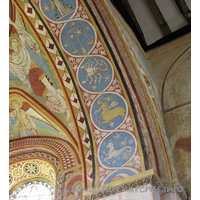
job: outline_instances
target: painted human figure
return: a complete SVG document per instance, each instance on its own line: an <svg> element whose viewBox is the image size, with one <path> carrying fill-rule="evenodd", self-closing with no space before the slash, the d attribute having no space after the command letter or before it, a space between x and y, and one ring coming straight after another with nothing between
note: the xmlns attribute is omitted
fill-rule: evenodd
<svg viewBox="0 0 200 200"><path fill-rule="evenodd" d="M48 107L50 109L55 112L62 113L67 114L66 121L68 121L70 116L69 110L63 97L64 97L63 93L61 89L57 89L57 91L53 86L53 82L49 76L42 70L32 61L31 69L30 69L29 73L29 77L32 88L35 94L42 97L47 97L47 100L46 104Z"/></svg>
<svg viewBox="0 0 200 200"><path fill-rule="evenodd" d="M67 115L66 120L67 121L69 120L70 116L69 110L65 101L64 96L61 90L59 89L56 90L53 86L53 82L47 74L42 70L32 61L29 53L26 47L27 44L33 49L38 56L40 56L40 50L38 45L30 34L16 24L10 20L9 22L17 29L18 36L14 35L9 38L9 47L13 51L9 58L9 71L15 76L17 76L24 85L30 88L32 88L35 94L42 97L46 97L47 99L46 105L53 111ZM29 76L30 84L28 80L27 75Z"/></svg>
<svg viewBox="0 0 200 200"><path fill-rule="evenodd" d="M65 16L73 10L73 8L69 5L63 2L63 0L48 0L52 3L51 4L52 11L54 8L55 12L55 17L58 19L64 16Z"/></svg>
<svg viewBox="0 0 200 200"><path fill-rule="evenodd" d="M9 71L15 76L19 78L22 83L26 86L30 88L31 87L27 78L31 65L31 58L29 53L26 47L27 44L34 50L37 55L40 55L40 50L38 45L29 33L27 33L24 29L20 27L10 20L9 19L9 23L14 26L17 31L18 35L19 36L14 35L9 38L9 48L12 52L9 56Z"/></svg>
<svg viewBox="0 0 200 200"><path fill-rule="evenodd" d="M82 199L82 186L83 185L80 184L76 185L73 189L74 193L73 197L75 198L73 199L80 200Z"/></svg>
<svg viewBox="0 0 200 200"><path fill-rule="evenodd" d="M10 128L19 133L19 137L23 137L33 135L37 135L37 131L35 122L34 121L25 111L21 109L22 105L22 100L21 102L20 98L14 96L10 98L10 108L13 109L14 109L9 115L9 120Z"/></svg>

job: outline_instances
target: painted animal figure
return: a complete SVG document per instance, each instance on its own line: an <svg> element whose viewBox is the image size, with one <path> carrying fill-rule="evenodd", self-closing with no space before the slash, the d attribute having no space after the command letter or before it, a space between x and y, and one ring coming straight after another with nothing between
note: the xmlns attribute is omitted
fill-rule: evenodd
<svg viewBox="0 0 200 200"><path fill-rule="evenodd" d="M124 108L120 107L117 107L111 110L108 110L99 120L99 124L104 130L104 128L103 124L106 123L108 123L112 120L119 116L121 116L124 120L126 111ZM101 121L103 122L100 122Z"/></svg>
<svg viewBox="0 0 200 200"><path fill-rule="evenodd" d="M86 79L80 83L84 84L88 82L88 78L90 78L90 80L89 84L90 86L93 82L93 76L95 80L94 81L95 86L97 81L97 76L95 75L99 75L99 79L98 82L100 83L102 78L102 74L101 76L100 72L106 72L108 70L108 66L107 63L102 60L98 59L99 58L94 58L94 59L96 62L95 66L93 62L89 61L90 62L85 64L80 68L84 68L85 70L86 75ZM98 60L104 64L105 66L105 68L100 67L100 65L98 61Z"/></svg>
<svg viewBox="0 0 200 200"><path fill-rule="evenodd" d="M106 148L110 150L108 152L107 154L104 150L102 153L102 155L105 154L106 156L107 157L103 160L108 164L111 164L106 160L109 159L114 158L121 154L125 149L127 153L128 151L128 153L132 151L132 147L128 146L127 147L126 144L127 136L124 141L125 142L120 143L123 144L125 145L125 146L117 150L116 151L115 147L113 143L115 142L111 140L113 139L109 140L109 142Z"/></svg>

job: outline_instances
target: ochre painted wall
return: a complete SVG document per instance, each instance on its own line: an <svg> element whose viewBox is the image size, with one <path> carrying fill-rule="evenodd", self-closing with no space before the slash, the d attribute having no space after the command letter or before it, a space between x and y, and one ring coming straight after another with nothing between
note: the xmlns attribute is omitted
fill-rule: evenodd
<svg viewBox="0 0 200 200"><path fill-rule="evenodd" d="M190 34L188 34L167 44L157 48L151 51L147 52L148 59L153 78L159 90L166 127L167 133L172 151L173 157L178 179L188 193L191 194L191 45Z"/></svg>

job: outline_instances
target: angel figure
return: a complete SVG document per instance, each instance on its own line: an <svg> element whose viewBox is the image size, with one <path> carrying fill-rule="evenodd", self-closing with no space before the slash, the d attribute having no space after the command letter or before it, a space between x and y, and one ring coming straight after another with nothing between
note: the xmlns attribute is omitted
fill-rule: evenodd
<svg viewBox="0 0 200 200"><path fill-rule="evenodd" d="M17 31L18 35L19 36L14 35L9 38L9 48L12 52L9 56L9 70L14 76L18 77L23 84L29 88L31 88L30 84L27 78L27 76L31 67L31 58L29 53L26 47L27 44L34 50L37 55L40 55L40 50L38 45L29 33L28 33L22 28L10 20L10 17L9 19L9 23L14 26Z"/></svg>
<svg viewBox="0 0 200 200"><path fill-rule="evenodd" d="M37 131L35 122L34 121L25 111L21 109L22 105L22 103L21 99L16 96L11 96L9 100L9 105L11 109L15 109L9 114L9 120L10 128L19 133L19 137L23 137L33 135L37 135Z"/></svg>

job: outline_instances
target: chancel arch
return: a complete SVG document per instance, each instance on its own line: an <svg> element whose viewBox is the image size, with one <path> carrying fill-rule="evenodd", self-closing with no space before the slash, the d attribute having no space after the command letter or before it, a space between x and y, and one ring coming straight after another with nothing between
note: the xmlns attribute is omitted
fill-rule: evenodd
<svg viewBox="0 0 200 200"><path fill-rule="evenodd" d="M55 200L84 199L95 199L100 198L123 191L122 182L127 184L125 191L134 186L157 183L163 187L165 183L175 184L177 180L166 132L158 95L149 67L145 52L141 49L140 45L109 0L10 0L9 39L9 98L10 102L9 106L10 163L11 167L19 165L24 168L26 162L30 162L35 174L39 172L38 163L42 162L54 169L56 175L55 182ZM110 192L105 190L106 185L110 186L115 185L119 188ZM93 192L94 187L101 188L102 191ZM184 190L178 194L185 197ZM16 187L21 183L15 182Z"/></svg>
<svg viewBox="0 0 200 200"><path fill-rule="evenodd" d="M32 182L41 181L45 182L49 185L50 185L55 195L55 191L57 184L56 182L57 178L57 173L54 166L43 160L39 159L27 159L29 160L24 159L19 162L15 162L9 165L9 187L10 199L13 199L23 188L28 186L29 184L27 183ZM24 185L25 183L24 187L21 185Z"/></svg>

